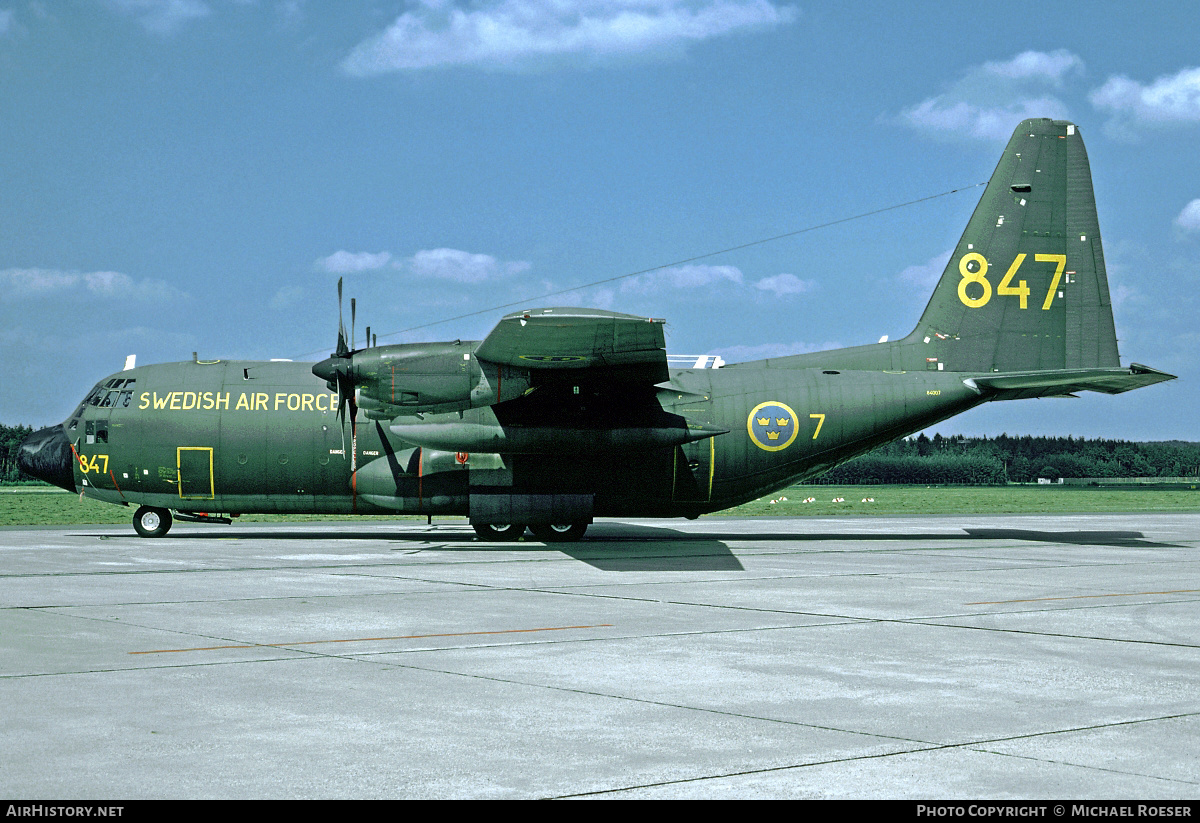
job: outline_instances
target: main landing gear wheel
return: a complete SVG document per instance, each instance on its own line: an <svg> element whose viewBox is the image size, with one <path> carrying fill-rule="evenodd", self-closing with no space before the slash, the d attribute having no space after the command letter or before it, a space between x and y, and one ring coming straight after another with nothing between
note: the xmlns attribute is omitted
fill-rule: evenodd
<svg viewBox="0 0 1200 823"><path fill-rule="evenodd" d="M588 522L578 522L569 524L538 524L530 527L535 537L544 542L572 542L580 540L588 528Z"/></svg>
<svg viewBox="0 0 1200 823"><path fill-rule="evenodd" d="M165 509L146 506L142 506L136 510L133 520L134 528L141 537L160 537L165 535L172 526L172 518L170 512Z"/></svg>
<svg viewBox="0 0 1200 823"><path fill-rule="evenodd" d="M516 541L523 535L526 527L522 524L472 524L473 529L479 537L486 540L507 542Z"/></svg>

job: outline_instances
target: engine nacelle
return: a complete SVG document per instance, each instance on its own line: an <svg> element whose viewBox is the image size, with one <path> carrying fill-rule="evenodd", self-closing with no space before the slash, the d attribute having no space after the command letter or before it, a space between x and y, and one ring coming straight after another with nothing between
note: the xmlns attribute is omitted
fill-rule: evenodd
<svg viewBox="0 0 1200 823"><path fill-rule="evenodd" d="M390 419L401 414L453 412L497 403L520 396L530 387L529 371L479 360L474 356L475 342L456 341L430 344L404 344L375 347L353 353L347 372L357 391L359 405L370 419Z"/></svg>

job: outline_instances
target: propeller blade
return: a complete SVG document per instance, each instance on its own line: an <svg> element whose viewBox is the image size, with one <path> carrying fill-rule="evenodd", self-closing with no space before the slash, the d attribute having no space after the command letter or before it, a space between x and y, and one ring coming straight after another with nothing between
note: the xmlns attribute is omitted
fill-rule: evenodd
<svg viewBox="0 0 1200 823"><path fill-rule="evenodd" d="M356 300L351 297L351 329L350 346L347 342L343 311L343 279L339 278L337 287L339 319L337 349L329 358L313 366L312 370L315 375L325 380L331 389L337 389L337 407L336 418L339 422L342 436L342 453L346 454L345 424L348 416L351 424L351 460L352 470L356 463L356 428L358 404L355 399L355 388L353 375L354 337L354 330L356 319Z"/></svg>
<svg viewBox="0 0 1200 823"><path fill-rule="evenodd" d="M339 277L337 288L338 296L339 322L336 354L339 356L346 354L349 350L346 344L345 333L342 310L342 302L343 282L341 277Z"/></svg>
<svg viewBox="0 0 1200 823"><path fill-rule="evenodd" d="M339 427L341 435L343 460L345 459L346 451L345 429L344 422L343 407L342 400L343 396L341 386L341 380L338 383L338 411L337 416L339 420Z"/></svg>

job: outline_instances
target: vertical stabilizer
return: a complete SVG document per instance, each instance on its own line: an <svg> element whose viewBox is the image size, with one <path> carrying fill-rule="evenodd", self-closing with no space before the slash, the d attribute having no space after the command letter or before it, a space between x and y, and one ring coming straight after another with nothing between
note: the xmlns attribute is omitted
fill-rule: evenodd
<svg viewBox="0 0 1200 823"><path fill-rule="evenodd" d="M910 354L922 353L925 368L959 372L1006 372L1051 369L1109 368L1120 365L1089 164L1079 129L1071 122L1034 119L1022 122L1012 136L915 330L903 341Z"/></svg>

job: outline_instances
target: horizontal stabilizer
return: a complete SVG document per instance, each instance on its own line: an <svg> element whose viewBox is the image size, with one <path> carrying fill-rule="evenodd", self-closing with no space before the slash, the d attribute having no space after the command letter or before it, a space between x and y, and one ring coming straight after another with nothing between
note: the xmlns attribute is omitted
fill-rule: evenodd
<svg viewBox="0 0 1200 823"><path fill-rule="evenodd" d="M1174 379L1176 376L1138 364L1132 364L1127 368L1067 369L1000 373L973 377L964 381L982 390L996 392L999 396L993 399L1017 399L1067 395L1084 390L1115 394Z"/></svg>

